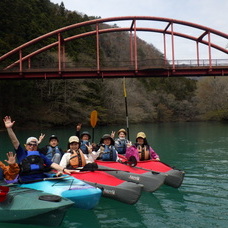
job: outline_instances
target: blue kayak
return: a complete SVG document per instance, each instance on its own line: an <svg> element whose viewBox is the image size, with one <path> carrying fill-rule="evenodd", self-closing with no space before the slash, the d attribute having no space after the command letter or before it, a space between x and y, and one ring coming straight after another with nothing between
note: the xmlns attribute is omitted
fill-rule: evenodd
<svg viewBox="0 0 228 228"><path fill-rule="evenodd" d="M35 182L31 183L24 183L19 186L24 187L43 191L47 193L49 193L61 196L69 199L74 202L74 206L78 208L87 209L91 209L95 207L99 202L101 197L102 191L98 188L92 186L78 179L71 176L65 175L64 176L58 177L54 177L46 178L42 181Z"/></svg>

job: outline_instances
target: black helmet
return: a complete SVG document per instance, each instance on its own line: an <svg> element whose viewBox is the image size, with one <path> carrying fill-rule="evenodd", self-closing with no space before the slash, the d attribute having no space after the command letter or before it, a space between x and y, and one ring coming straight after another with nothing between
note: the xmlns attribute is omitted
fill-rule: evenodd
<svg viewBox="0 0 228 228"><path fill-rule="evenodd" d="M80 138L81 138L81 140L84 135L88 135L90 141L91 136L89 132L88 131L84 131L83 133L82 131Z"/></svg>
<svg viewBox="0 0 228 228"><path fill-rule="evenodd" d="M110 139L111 141L111 145L114 145L114 141L110 134L104 134L101 139L100 142L100 144L103 144L104 139Z"/></svg>
<svg viewBox="0 0 228 228"><path fill-rule="evenodd" d="M56 139L59 143L58 137L55 135L51 135L49 139L49 143L52 139Z"/></svg>

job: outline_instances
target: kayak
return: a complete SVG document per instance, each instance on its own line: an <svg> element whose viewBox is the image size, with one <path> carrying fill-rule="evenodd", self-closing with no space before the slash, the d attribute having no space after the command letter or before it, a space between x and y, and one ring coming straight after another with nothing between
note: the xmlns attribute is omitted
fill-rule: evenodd
<svg viewBox="0 0 228 228"><path fill-rule="evenodd" d="M177 188L179 188L181 185L183 181L185 174L186 173L182 170L177 169L171 166L160 161L154 160L146 160L144 161L138 161L136 165L137 166L133 166L138 169L157 172L162 173L166 175L164 183L165 184L172 187ZM125 156L121 155L118 156L123 160L121 161L127 161L127 159Z"/></svg>
<svg viewBox="0 0 228 228"><path fill-rule="evenodd" d="M80 172L71 174L72 176L81 180L95 187L101 188L102 192L102 196L108 198L109 198L128 204L135 204L141 196L142 186L134 183L125 181L117 178L103 171L82 171Z"/></svg>
<svg viewBox="0 0 228 228"><path fill-rule="evenodd" d="M104 172L110 173L109 174L123 180L140 184L143 186L143 190L149 192L153 192L157 190L161 185L163 185L165 179L165 175L160 173L155 173L149 170L143 170L132 167L118 162L112 161L104 161L96 160L99 169L108 169Z"/></svg>
<svg viewBox="0 0 228 228"><path fill-rule="evenodd" d="M74 204L71 200L51 194L48 194L41 191L26 188L22 188L15 186L10 186L8 191L3 199L3 194L1 194L0 211L0 222L7 223L17 223L39 225L52 226L56 226L60 225L63 219L68 208L69 208Z"/></svg>
<svg viewBox="0 0 228 228"><path fill-rule="evenodd" d="M47 193L50 193L58 195L69 199L74 202L74 206L78 208L87 209L91 209L95 207L99 202L101 197L102 192L99 188L95 187L92 186L80 180L68 175L64 175L60 177L55 177L45 178L44 181L40 181L31 183L24 183L19 185L22 187L30 188L43 191Z"/></svg>

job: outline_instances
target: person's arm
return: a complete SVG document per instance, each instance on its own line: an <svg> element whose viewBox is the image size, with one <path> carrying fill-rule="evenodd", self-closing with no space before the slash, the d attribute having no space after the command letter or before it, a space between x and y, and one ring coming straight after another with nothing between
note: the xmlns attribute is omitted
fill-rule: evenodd
<svg viewBox="0 0 228 228"><path fill-rule="evenodd" d="M149 147L151 159L154 159L160 161L159 155L150 147L150 149Z"/></svg>
<svg viewBox="0 0 228 228"><path fill-rule="evenodd" d="M86 163L90 163L95 161L99 156L100 155L100 151L98 149L97 153L96 151L93 151L87 155L85 154L84 154L86 158Z"/></svg>
<svg viewBox="0 0 228 228"><path fill-rule="evenodd" d="M51 166L52 168L58 171L57 175L61 174L65 172L65 173L70 174L73 172L76 172L73 170L69 170L65 168L64 168L58 164L56 163L52 163Z"/></svg>
<svg viewBox="0 0 228 228"><path fill-rule="evenodd" d="M82 125L83 124L79 123L76 125L76 131L75 135L80 139L80 132Z"/></svg>
<svg viewBox="0 0 228 228"><path fill-rule="evenodd" d="M86 162L86 164L91 163L93 163L96 159L98 157L98 153L94 151L93 152L93 148L92 145L89 145L89 146L85 144L85 146L86 146L88 150L88 154L83 154L85 158Z"/></svg>
<svg viewBox="0 0 228 228"><path fill-rule="evenodd" d="M66 152L62 157L60 162L59 165L64 168L66 168L69 163L70 157L70 153L68 152Z"/></svg>
<svg viewBox="0 0 228 228"><path fill-rule="evenodd" d="M126 149L126 153L125 156L128 160L131 156L134 156L138 162L139 160L139 156L137 148L133 145L129 147Z"/></svg>
<svg viewBox="0 0 228 228"><path fill-rule="evenodd" d="M15 149L18 149L20 143L19 142L12 128L15 122L16 121L12 121L10 116L6 116L3 120L8 133L10 139Z"/></svg>

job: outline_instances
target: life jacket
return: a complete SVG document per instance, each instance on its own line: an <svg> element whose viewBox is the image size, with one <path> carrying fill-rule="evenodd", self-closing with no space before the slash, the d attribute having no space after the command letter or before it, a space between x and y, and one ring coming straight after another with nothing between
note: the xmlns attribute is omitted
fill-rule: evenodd
<svg viewBox="0 0 228 228"><path fill-rule="evenodd" d="M126 149L127 145L126 145L128 141L127 139L123 139L119 138L115 140L115 147L119 154L125 154L126 153Z"/></svg>
<svg viewBox="0 0 228 228"><path fill-rule="evenodd" d="M55 153L59 153L61 156L61 152L59 148L57 147L59 146L53 147L52 147L48 145L47 148L47 150L46 157L50 159L50 161L53 157Z"/></svg>
<svg viewBox="0 0 228 228"><path fill-rule="evenodd" d="M80 148L84 154L88 154L88 150L87 146L91 145L89 144L91 143L87 140L82 140L80 146Z"/></svg>
<svg viewBox="0 0 228 228"><path fill-rule="evenodd" d="M117 159L117 155L115 147L112 145L106 146L108 145L101 145L100 151L101 151L99 158L104 161L116 161Z"/></svg>
<svg viewBox="0 0 228 228"><path fill-rule="evenodd" d="M20 167L20 175L26 175L42 173L46 170L45 169L44 161L40 155L39 151L27 151L27 155L26 158L23 159L19 165Z"/></svg>
<svg viewBox="0 0 228 228"><path fill-rule="evenodd" d="M71 154L69 163L71 163L66 167L69 169L80 167L84 167L86 164L86 160L84 155L82 151L80 149L76 151L70 151Z"/></svg>
<svg viewBox="0 0 228 228"><path fill-rule="evenodd" d="M139 154L139 160L141 161L145 160L149 160L150 158L150 154L149 147L148 145L144 145L143 148L141 145L137 145L137 149Z"/></svg>

